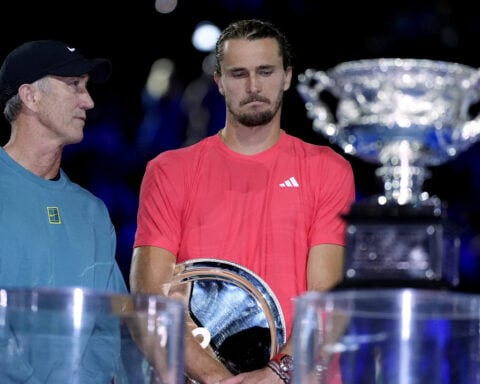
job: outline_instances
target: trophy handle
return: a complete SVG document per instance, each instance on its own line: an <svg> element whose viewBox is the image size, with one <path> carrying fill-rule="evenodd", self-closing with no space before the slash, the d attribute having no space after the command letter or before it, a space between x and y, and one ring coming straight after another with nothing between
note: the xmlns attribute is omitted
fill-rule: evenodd
<svg viewBox="0 0 480 384"><path fill-rule="evenodd" d="M168 294L171 297L180 296L186 303L192 318L198 326L193 332L200 335L199 342L212 349L219 360L234 374L261 368L271 359L286 342L286 328L283 313L276 297L267 284L258 276L248 269L237 264L217 259L199 259L177 264ZM190 383L196 382L188 378Z"/></svg>
<svg viewBox="0 0 480 384"><path fill-rule="evenodd" d="M463 146L461 146L461 150L465 150L469 148L473 144L480 140L480 113L475 116L471 120L466 122L461 128L460 130L457 130L456 134L453 138L456 143L463 143Z"/></svg>
<svg viewBox="0 0 480 384"><path fill-rule="evenodd" d="M313 126L314 130L323 134L329 137L336 134L337 129L335 119L330 106L322 100L320 96L326 91L330 90L333 83L332 79L323 71L316 71L312 69L307 69L306 71L298 76L299 84L297 85L297 89L304 102L308 117L313 120Z"/></svg>

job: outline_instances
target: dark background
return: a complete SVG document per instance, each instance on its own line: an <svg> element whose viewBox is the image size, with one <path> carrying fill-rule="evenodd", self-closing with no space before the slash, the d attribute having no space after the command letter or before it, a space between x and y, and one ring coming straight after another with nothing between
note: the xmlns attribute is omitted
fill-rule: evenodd
<svg viewBox="0 0 480 384"><path fill-rule="evenodd" d="M168 15L155 12L154 0L118 1L99 0L61 1L17 1L0 1L0 57L4 57L11 49L27 40L40 39L59 39L75 46L87 56L108 57L113 63L113 75L107 84L93 85L90 89L97 106L90 112L83 142L66 150L63 167L73 180L88 188L107 203L118 233L118 258L123 271L127 277L135 225L138 190L147 159L139 155L134 143L143 118L142 91L153 60L163 57L173 59L181 88L200 77L202 61L207 54L196 51L191 43L191 35L197 23L208 19L223 29L231 20L253 17L272 21L285 31L293 45L296 56L295 69L297 75L309 67L324 71L344 61L368 58L391 57L417 58L457 62L477 68L480 64L479 48L480 24L474 1L442 1L362 2L303 0L179 0L176 10ZM480 290L479 236L480 230L480 147L475 143L470 149L448 163L431 169L432 175L425 183L425 190L440 197L448 206L449 214L459 227L462 240L461 276L463 289ZM294 84L286 96L283 115L284 128L289 132L311 142L328 144L324 138L314 133ZM381 191L374 173L376 166L346 155L354 167L359 199ZM2 120L0 127L0 140L5 141L9 133L8 125Z"/></svg>

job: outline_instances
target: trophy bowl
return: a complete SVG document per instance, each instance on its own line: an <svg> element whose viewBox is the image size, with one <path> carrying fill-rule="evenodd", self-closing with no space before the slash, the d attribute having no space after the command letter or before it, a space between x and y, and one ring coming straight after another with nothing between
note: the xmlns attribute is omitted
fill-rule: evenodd
<svg viewBox="0 0 480 384"><path fill-rule="evenodd" d="M184 377L184 338L185 306L179 301L156 295L107 293L80 287L0 287L0 382L4 384L11 383L132 384L147 383L180 384Z"/></svg>
<svg viewBox="0 0 480 384"><path fill-rule="evenodd" d="M430 290L398 289L376 289L358 290L354 289L340 292L308 292L297 298L295 303L294 348L294 384L301 384L371 384L375 383L392 384L444 384L479 383L480 373L480 336L479 327L480 297L476 294Z"/></svg>
<svg viewBox="0 0 480 384"><path fill-rule="evenodd" d="M462 64L419 59L381 58L342 63L326 71L307 70L299 76L298 91L305 103L308 117L313 120L313 129L341 148L345 153L377 165L376 175L383 181L383 194L354 203L347 216L347 249L345 281L353 283L378 281L382 284L412 284L412 282L457 285L459 241L455 233L449 233L441 201L423 190L423 182L429 175L428 167L442 164L466 150L477 141L480 134L480 118L476 112L480 98L480 70Z"/></svg>
<svg viewBox="0 0 480 384"><path fill-rule="evenodd" d="M382 59L361 60L342 63L327 71L317 71L309 69L299 76L298 91L305 103L308 117L313 119L313 128L349 154L369 162L381 165L376 174L383 179L384 200L402 205L424 201L428 196L422 189L424 179L429 176L427 167L442 164L470 147L477 140L480 133L480 118L471 114L472 107L480 100L479 73L477 69L462 64L420 59L380 58Z"/></svg>

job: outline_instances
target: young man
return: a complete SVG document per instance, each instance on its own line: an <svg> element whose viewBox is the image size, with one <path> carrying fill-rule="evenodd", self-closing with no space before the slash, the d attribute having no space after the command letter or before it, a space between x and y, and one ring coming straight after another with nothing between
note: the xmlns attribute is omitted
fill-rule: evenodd
<svg viewBox="0 0 480 384"><path fill-rule="evenodd" d="M111 64L107 59L87 59L73 47L59 41L41 40L24 43L9 53L0 69L0 107L11 126L11 138L0 151L0 282L1 288L22 287L82 287L104 292L127 293L126 285L115 259L116 235L106 206L100 199L70 180L60 167L64 146L82 141L87 111L95 106L87 88L87 82L103 82L110 76ZM74 373L65 371L63 363L66 351L60 347L54 351L47 351L41 356L31 356L30 345L23 345L16 351L15 323L11 334L2 328L0 346L11 360L0 373L0 382L71 382ZM93 353L86 344L81 368L75 375L75 382L107 382L116 362L109 345ZM111 334L110 325L97 324L93 334ZM103 343L99 337L97 347Z"/></svg>
<svg viewBox="0 0 480 384"><path fill-rule="evenodd" d="M225 127L217 134L189 147L162 153L148 164L142 183L130 282L133 290L141 292L161 292L162 285L170 280L176 263L205 257L222 259L242 265L263 278L278 298L286 320L287 333L289 337L293 320L293 299L308 290L329 290L342 279L345 238L345 224L340 215L347 212L354 199L354 181L351 166L345 159L328 147L312 145L287 134L280 126L283 95L290 87L292 79L291 49L284 35L272 24L256 20L243 20L231 24L223 31L216 45L217 64L214 78L227 106ZM188 376L202 383L274 383L289 382L291 378L290 362L293 346L290 336L279 353L266 367L234 376L211 355L203 353L198 344L187 339L186 364Z"/></svg>

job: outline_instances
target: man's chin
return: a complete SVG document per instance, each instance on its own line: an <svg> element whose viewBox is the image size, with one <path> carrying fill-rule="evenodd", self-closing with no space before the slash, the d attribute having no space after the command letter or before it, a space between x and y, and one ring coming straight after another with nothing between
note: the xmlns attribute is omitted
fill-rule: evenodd
<svg viewBox="0 0 480 384"><path fill-rule="evenodd" d="M240 123L246 126L251 127L259 126L268 124L272 120L273 116L269 111L258 113L253 114L240 116L238 120Z"/></svg>

